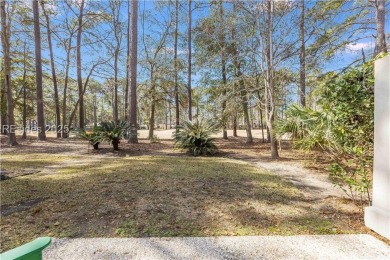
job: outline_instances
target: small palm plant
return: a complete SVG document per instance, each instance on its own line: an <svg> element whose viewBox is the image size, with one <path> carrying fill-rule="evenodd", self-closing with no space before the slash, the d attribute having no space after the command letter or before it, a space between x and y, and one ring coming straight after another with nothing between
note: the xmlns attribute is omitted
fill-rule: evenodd
<svg viewBox="0 0 390 260"><path fill-rule="evenodd" d="M217 133L219 130L218 125L210 120L205 121L201 120L196 122L185 121L181 126L177 126L177 130L173 133L173 137L175 141L175 146L184 150L186 150L191 154L195 156L204 155L211 155L215 153L217 149L213 141L215 139L211 138L212 133Z"/></svg>
<svg viewBox="0 0 390 260"><path fill-rule="evenodd" d="M112 121L108 121L106 122L102 122L100 126L101 132L101 133L100 137L102 141L107 141L111 144L113 145L113 149L115 150L119 150L119 145L120 141L126 133L129 127L126 121L120 121L116 122Z"/></svg>
<svg viewBox="0 0 390 260"><path fill-rule="evenodd" d="M293 141L295 147L307 151L312 150L317 148L329 150L337 149L337 145L331 131L332 125L332 120L331 116L325 113L293 104L286 110L287 119L281 119L276 122L274 133L280 139L283 135L288 134Z"/></svg>
<svg viewBox="0 0 390 260"><path fill-rule="evenodd" d="M93 131L94 132L85 131L81 131L79 134L80 137L84 139L89 141L89 143L93 146L94 150L98 150L99 149L99 145L101 141L101 133L99 128L95 127Z"/></svg>

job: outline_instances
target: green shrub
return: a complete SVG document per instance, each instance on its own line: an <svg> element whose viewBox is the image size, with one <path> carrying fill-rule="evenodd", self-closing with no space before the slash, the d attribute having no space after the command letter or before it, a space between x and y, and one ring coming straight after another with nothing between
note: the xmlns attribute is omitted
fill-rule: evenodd
<svg viewBox="0 0 390 260"><path fill-rule="evenodd" d="M307 108L303 108L297 105L291 106L287 112L287 119L279 120L276 125L276 134L281 135L289 133L297 147L304 150L311 150L319 148L332 158L333 163L329 170L332 181L355 201L360 201L361 205L367 200L371 204L371 198L369 190L371 185L373 157L374 110L374 73L373 62L369 62L360 67L351 69L341 74L329 74L317 91L319 97L318 104L321 108L320 112Z"/></svg>
<svg viewBox="0 0 390 260"><path fill-rule="evenodd" d="M100 129L95 127L93 131L94 132L83 131L85 130L83 130L79 132L79 136L84 139L89 141L89 145L90 144L93 146L94 150L98 150L99 149L98 147L101 141L101 134Z"/></svg>
<svg viewBox="0 0 390 260"><path fill-rule="evenodd" d="M296 104L292 104L286 111L287 118L278 120L275 125L274 130L274 134L280 139L283 135L288 134L293 141L294 147L305 151L319 149L330 149L334 150L337 149L338 145L332 136L331 127L332 129L332 118L322 111L316 111L309 108L306 108Z"/></svg>
<svg viewBox="0 0 390 260"><path fill-rule="evenodd" d="M374 123L374 69L373 62L369 62L358 68L350 70L329 81L321 90L321 98L319 102L325 111L334 119L333 128L333 134L336 141L341 147L340 152L331 155L334 163L330 169L331 176L335 184L345 191L353 200L362 202L366 198L371 204L371 199L369 189L371 185L373 157Z"/></svg>
<svg viewBox="0 0 390 260"><path fill-rule="evenodd" d="M195 156L204 155L211 155L215 153L217 149L213 142L214 138L211 138L211 134L219 132L218 125L210 120L205 121L201 120L195 122L185 121L182 125L177 127L176 132L172 133L175 141L175 146L182 149L187 150L187 152Z"/></svg>
<svg viewBox="0 0 390 260"><path fill-rule="evenodd" d="M100 136L100 140L103 141L107 141L111 144L113 145L113 149L115 150L119 150L119 145L120 141L124 136L126 134L129 127L126 121L121 121L116 122L112 121L108 121L106 122L102 122L99 128L101 132Z"/></svg>

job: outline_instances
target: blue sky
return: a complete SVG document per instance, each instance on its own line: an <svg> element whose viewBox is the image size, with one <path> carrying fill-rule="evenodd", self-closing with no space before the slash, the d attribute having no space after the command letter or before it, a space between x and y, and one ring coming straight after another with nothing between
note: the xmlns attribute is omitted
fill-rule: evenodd
<svg viewBox="0 0 390 260"><path fill-rule="evenodd" d="M346 49L339 52L333 60L329 63L324 65L324 71L340 70L362 56L362 49L364 50L368 58L370 57L374 46L374 38L372 37L369 39L364 39L349 45L348 45ZM164 20L164 16L157 12L156 13L155 5L156 1L140 1L139 6L140 10L139 19L144 8L153 15L157 21ZM186 22L187 8L187 1L181 1L182 5L180 12L180 21L179 29L182 35L186 35L187 26ZM193 11L193 27L197 22L199 20L208 15L208 8L201 8ZM83 63L88 63L99 58L104 51L104 47L101 51L90 54L83 55ZM56 38L54 37L54 44L57 61L59 64L61 59L64 59L65 53L62 47L57 46ZM53 9L57 9L58 14L53 19L53 25L59 24L63 18L64 20L64 15L61 11L61 7ZM185 60L187 50L184 42L180 42L183 44L179 48L179 55ZM121 15L124 22L127 23L127 3L124 3L122 7ZM125 55L123 53L120 65L121 67L120 77L125 75L124 60ZM193 76L193 85L197 85L200 78L199 73ZM142 43L139 43L139 55L141 59L143 55L143 47ZM139 68L140 74L139 80L142 80L148 76ZM139 21L139 41L142 33L142 27ZM75 69L74 66L71 70L71 76L75 77ZM48 51L44 50L43 55L48 59ZM386 32L388 32L390 25L388 20L386 26ZM104 79L98 77L98 75L94 78L99 81L103 81ZM57 68L61 71L63 68L60 63ZM167 48L172 48L173 46L171 42ZM126 46L123 44L123 49L126 50ZM103 26L102 30L108 29ZM104 5L107 2L101 1ZM373 34L371 30L368 34Z"/></svg>

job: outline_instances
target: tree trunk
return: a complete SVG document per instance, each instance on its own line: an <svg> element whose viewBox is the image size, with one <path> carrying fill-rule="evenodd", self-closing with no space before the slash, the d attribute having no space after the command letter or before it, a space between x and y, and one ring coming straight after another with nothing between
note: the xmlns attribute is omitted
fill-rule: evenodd
<svg viewBox="0 0 390 260"><path fill-rule="evenodd" d="M26 41L24 44L24 52L23 71L23 110L22 117L23 131L22 138L25 139L26 139L27 120L27 116L26 97L26 72L27 74L26 65L26 58L27 54L26 51Z"/></svg>
<svg viewBox="0 0 390 260"><path fill-rule="evenodd" d="M112 140L113 149L116 151L119 150L119 145L120 141L116 139Z"/></svg>
<svg viewBox="0 0 390 260"><path fill-rule="evenodd" d="M128 15L127 32L127 47L126 66L126 80L125 95L124 110L125 116L124 120L127 121L129 120L128 112L129 102L129 91L130 73L129 74L130 66L130 38L131 40L130 31L130 24L131 26L130 20L131 22L130 15L130 1L128 1Z"/></svg>
<svg viewBox="0 0 390 260"><path fill-rule="evenodd" d="M167 111L168 107L167 106L167 101L166 99L165 106L166 104L165 111L165 130L169 129L168 128L168 117L169 111Z"/></svg>
<svg viewBox="0 0 390 260"><path fill-rule="evenodd" d="M131 77L130 92L130 128L129 143L134 143L132 144L138 143L137 130L137 96L136 91L137 81L136 83L137 77L137 51L138 46L137 42L138 36L137 38L138 32L138 0L134 0L132 3L132 15L131 19L132 19L131 25L132 29L131 36L131 49L130 72Z"/></svg>
<svg viewBox="0 0 390 260"><path fill-rule="evenodd" d="M187 88L188 94L188 112L189 120L192 121L192 96L191 98L192 91L191 82L192 64L191 66L192 58L192 47L191 49L192 43L192 34L191 36L192 30L192 0L188 0L188 4L189 8L188 13L188 62L187 60L188 66L188 90Z"/></svg>
<svg viewBox="0 0 390 260"><path fill-rule="evenodd" d="M271 143L271 137L270 132L266 121L266 125L267 137L267 143Z"/></svg>
<svg viewBox="0 0 390 260"><path fill-rule="evenodd" d="M253 139L251 129L251 123L249 115L248 106L247 91L246 91L243 79L240 79L239 81L241 97L241 102L243 110L245 123L246 123L246 128L247 138L246 143L249 144L253 143ZM239 77L242 77L239 66L238 69L239 73Z"/></svg>
<svg viewBox="0 0 390 260"><path fill-rule="evenodd" d="M270 134L271 153L271 158L274 159L278 159L279 157L277 142L277 141L274 135L272 134ZM273 122L273 120L270 120L267 122L270 133L272 133L272 127L273 127L271 122Z"/></svg>
<svg viewBox="0 0 390 260"><path fill-rule="evenodd" d="M112 11L112 22L115 39L114 62L114 79L113 112L113 120L114 122L118 122L119 118L118 97L118 65L119 56L121 53L121 44L122 38L121 34L122 34L120 18L121 8L122 2L117 0L110 0L110 4Z"/></svg>
<svg viewBox="0 0 390 260"><path fill-rule="evenodd" d="M155 122L155 102L156 101L152 100L150 113L149 122L149 128L148 139L152 139L154 134Z"/></svg>
<svg viewBox="0 0 390 260"><path fill-rule="evenodd" d="M118 63L119 49L117 49L115 50L114 61L114 86L113 105L113 120L114 122L118 122Z"/></svg>
<svg viewBox="0 0 390 260"><path fill-rule="evenodd" d="M7 109L6 92L5 86L6 86L5 82L6 81L2 82L1 87L1 124L2 127L1 132L2 135L7 135L7 131L4 129L7 124Z"/></svg>
<svg viewBox="0 0 390 260"><path fill-rule="evenodd" d="M82 93L83 93L82 72L81 51L81 41L83 28L83 22L84 10L85 0L81 0L80 5L78 20L77 41L76 51L77 69L77 82L79 98L79 127L80 129L84 129L85 125L84 110L84 99Z"/></svg>
<svg viewBox="0 0 390 260"><path fill-rule="evenodd" d="M199 104L200 102L200 98L201 98L199 94L198 96L196 106L196 115L197 123L199 122L200 108Z"/></svg>
<svg viewBox="0 0 390 260"><path fill-rule="evenodd" d="M93 99L93 121L94 127L97 127L97 103L96 94L95 92Z"/></svg>
<svg viewBox="0 0 390 260"><path fill-rule="evenodd" d="M174 81L175 87L174 85L175 99L175 107L176 123L177 127L180 123L180 117L179 99L178 80L178 66L177 62L178 44L178 15L179 1L177 0L175 2L175 28L174 47L174 73L175 73L174 77Z"/></svg>
<svg viewBox="0 0 390 260"><path fill-rule="evenodd" d="M301 5L300 26L300 45L301 43L300 50L300 94L299 92L300 98L300 105L304 107L306 106L306 80L305 61L306 57L305 50L305 1L307 0L301 0Z"/></svg>
<svg viewBox="0 0 390 260"><path fill-rule="evenodd" d="M42 70L41 47L40 22L39 21L39 8L37 0L33 0L33 4L34 26L35 51L36 78L36 95L37 109L38 131L38 136L39 140L46 140L45 127L44 109L43 100L43 93Z"/></svg>
<svg viewBox="0 0 390 260"><path fill-rule="evenodd" d="M93 144L93 148L94 150L98 150L99 148L99 143L100 145L99 141L98 143Z"/></svg>
<svg viewBox="0 0 390 260"><path fill-rule="evenodd" d="M1 26L2 28L1 34L4 62L5 87L7 104L7 123L8 129L13 128L15 124L14 119L14 112L12 92L11 79L11 68L10 45L10 25L9 16L7 20L7 15L5 9L6 9L5 5L6 5L5 1L0 1ZM8 133L8 145L14 146L17 145L16 136L14 131L8 130L7 135ZM8 24L6 23L8 19Z"/></svg>
<svg viewBox="0 0 390 260"><path fill-rule="evenodd" d="M156 104L155 95L156 88L154 80L154 69L152 65L151 70L150 78L151 82L151 95L152 93L151 105L149 121L149 131L148 138L151 139L152 139L154 134L155 120L155 108Z"/></svg>
<svg viewBox="0 0 390 260"><path fill-rule="evenodd" d="M235 74L239 81L239 89L241 101L241 103L244 115L244 121L245 119L247 138L246 143L249 144L253 143L253 139L251 129L251 124L249 116L248 105L247 91L246 90L244 81L242 78L241 66L240 64L238 47L237 42L237 36L236 29L237 28L233 27L232 33L233 43L234 41L233 56L233 62ZM236 11L236 5L234 2L233 9L234 14Z"/></svg>
<svg viewBox="0 0 390 260"><path fill-rule="evenodd" d="M237 130L237 114L235 114L233 118L233 135L234 137L238 137Z"/></svg>
<svg viewBox="0 0 390 260"><path fill-rule="evenodd" d="M222 19L221 23L222 31L220 35L221 49L221 67L222 79L223 89L222 93L223 97L222 106L222 116L224 120L223 125L223 139L228 139L227 131L226 112L226 102L227 104L226 97L226 87L227 79L226 66L225 45L225 32L223 31L224 21L223 19L224 17L223 3L222 0L220 0L219 4L220 12L220 18Z"/></svg>
<svg viewBox="0 0 390 260"><path fill-rule="evenodd" d="M7 106L6 91L6 87L5 80L3 81L1 81L1 99L0 103L1 115L1 134L4 135L8 135L8 133L6 129L5 128L7 124Z"/></svg>
<svg viewBox="0 0 390 260"><path fill-rule="evenodd" d="M24 81L23 88L23 114L22 118L23 124L23 131L22 138L25 139L26 139L27 122L27 118L26 101L26 84Z"/></svg>
<svg viewBox="0 0 390 260"><path fill-rule="evenodd" d="M260 124L259 124L261 128L262 134L262 143L265 143L264 133L263 120L262 110L259 106L260 120Z"/></svg>
<svg viewBox="0 0 390 260"><path fill-rule="evenodd" d="M222 117L223 117L225 121L223 123L223 139L228 139L227 128L226 115L225 116L226 110L226 103L227 105L226 96L226 62L224 59L222 62L222 72L223 90L223 98L224 98L222 102Z"/></svg>
<svg viewBox="0 0 390 260"><path fill-rule="evenodd" d="M387 53L386 37L385 32L385 23L386 15L385 4L385 0L375 0L376 16L376 31L377 29L376 40L375 44L374 57L375 57L380 53L382 52Z"/></svg>
<svg viewBox="0 0 390 260"><path fill-rule="evenodd" d="M65 70L64 89L63 98L62 111L63 115L62 116L62 128L61 135L62 133L62 138L67 138L68 136L68 131L71 129L65 129L66 124L67 125L66 121L67 115L67 90L69 77L70 57L70 53L72 45L71 37L70 36L68 43L69 43L66 50L66 63Z"/></svg>
<svg viewBox="0 0 390 260"><path fill-rule="evenodd" d="M87 116L87 112L86 114L87 109L84 109L84 113L85 123L86 125L88 121ZM84 93L85 93L85 92L84 91Z"/></svg>
<svg viewBox="0 0 390 260"><path fill-rule="evenodd" d="M105 113L104 112L104 104L105 103L101 102L101 109L100 120L101 122L105 121L104 118Z"/></svg>
<svg viewBox="0 0 390 260"><path fill-rule="evenodd" d="M50 20L48 15L45 9L44 2L45 1L41 1L41 5L43 13L44 14L47 26L47 37L50 56L50 62L51 66L52 78L54 90L55 111L56 117L56 133L57 139L61 137L60 127L61 129L60 123L61 125L60 112L60 107L58 91L57 79L56 74L54 56L52 44L51 32L50 25Z"/></svg>
<svg viewBox="0 0 390 260"><path fill-rule="evenodd" d="M272 133L272 129L274 121L274 112L275 106L274 93L273 68L272 45L272 28L273 0L267 0L267 18L266 33L267 31L266 40L266 54L267 72L265 86L265 93L266 107L265 105L266 113L266 118L267 126L269 134L269 138L271 146L271 157L274 159L280 158L279 157L277 146L277 141Z"/></svg>
<svg viewBox="0 0 390 260"><path fill-rule="evenodd" d="M171 109L172 110L170 101L168 104L169 108L169 129L173 128L172 127L172 113Z"/></svg>

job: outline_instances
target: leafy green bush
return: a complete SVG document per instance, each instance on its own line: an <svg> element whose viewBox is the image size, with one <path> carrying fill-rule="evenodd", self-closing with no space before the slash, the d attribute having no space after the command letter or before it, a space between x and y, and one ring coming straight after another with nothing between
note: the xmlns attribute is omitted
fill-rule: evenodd
<svg viewBox="0 0 390 260"><path fill-rule="evenodd" d="M108 121L106 122L102 122L99 128L101 130L100 139L102 141L107 141L111 144L113 145L113 149L115 150L119 150L119 145L120 141L126 133L129 127L126 121L120 121L116 122L112 121Z"/></svg>
<svg viewBox="0 0 390 260"><path fill-rule="evenodd" d="M334 163L330 170L332 178L335 184L345 191L353 200L362 202L366 198L371 204L371 198L369 190L371 185L373 156L374 124L374 69L373 62L369 62L358 68L352 69L330 80L321 90L321 98L319 101L324 111L333 119L332 132L335 140L341 147L340 151L331 154Z"/></svg>
<svg viewBox="0 0 390 260"><path fill-rule="evenodd" d="M94 150L98 150L100 148L98 147L101 141L101 137L100 136L101 134L100 129L95 127L93 131L93 132L84 131L79 132L79 136L84 139L89 141L89 143L93 146Z"/></svg>
<svg viewBox="0 0 390 260"><path fill-rule="evenodd" d="M373 155L374 99L373 87L374 83L373 62L369 62L360 67L349 70L339 75L329 74L327 78L317 92L319 98L318 103L321 107L321 111L316 111L309 108L303 108L297 105L291 106L287 112L287 119L278 121L276 127L276 134L281 135L289 133L297 147L304 150L311 150L319 148L332 158L333 163L330 169L330 176L335 184L354 200L362 203L367 199L371 204L370 187L371 183Z"/></svg>
<svg viewBox="0 0 390 260"><path fill-rule="evenodd" d="M305 151L317 149L337 149L337 144L332 136L331 128L332 126L332 119L327 114L322 111L316 111L309 108L306 108L296 104L292 104L286 111L287 118L285 119L278 120L274 128L274 134L280 139L283 135L288 134L293 141L294 147Z"/></svg>
<svg viewBox="0 0 390 260"><path fill-rule="evenodd" d="M205 121L201 120L196 122L185 121L182 125L177 127L177 131L172 134L174 138L176 147L186 150L191 154L195 156L204 155L211 155L215 153L217 149L213 141L214 139L209 136L214 133L219 132L218 125L210 120Z"/></svg>

